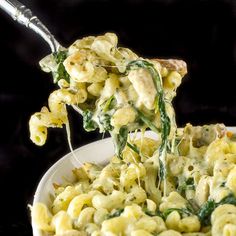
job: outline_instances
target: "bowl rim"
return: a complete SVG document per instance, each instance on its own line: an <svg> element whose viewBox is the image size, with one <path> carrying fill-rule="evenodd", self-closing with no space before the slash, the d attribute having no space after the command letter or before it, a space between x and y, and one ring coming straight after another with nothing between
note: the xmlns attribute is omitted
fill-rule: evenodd
<svg viewBox="0 0 236 236"><path fill-rule="evenodd" d="M60 158L47 169L44 173L37 186L34 196L33 200L33 204L39 201L40 200L40 196L41 190L48 180L51 175L55 172L57 166L58 166L64 162L68 159L70 159L73 154L72 153L71 151ZM101 143L106 142L110 139L112 139L109 137L104 139L95 141L81 146L73 150L74 153L76 153L80 151L85 149L90 148L95 145Z"/></svg>

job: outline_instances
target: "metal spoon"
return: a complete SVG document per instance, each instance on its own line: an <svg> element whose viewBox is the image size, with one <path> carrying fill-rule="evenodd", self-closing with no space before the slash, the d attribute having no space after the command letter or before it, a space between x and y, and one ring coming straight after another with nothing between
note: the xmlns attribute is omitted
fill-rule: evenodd
<svg viewBox="0 0 236 236"><path fill-rule="evenodd" d="M61 48L63 48L42 22L33 14L31 10L18 1L16 0L0 0L0 8L4 10L7 13L15 20L26 27L31 29L37 33L48 43L50 47L52 52L56 52L57 51Z"/></svg>

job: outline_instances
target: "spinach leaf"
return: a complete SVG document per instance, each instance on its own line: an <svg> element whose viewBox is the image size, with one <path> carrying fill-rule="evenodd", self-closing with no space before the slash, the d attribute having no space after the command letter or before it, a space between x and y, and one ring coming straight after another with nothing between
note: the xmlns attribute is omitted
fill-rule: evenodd
<svg viewBox="0 0 236 236"><path fill-rule="evenodd" d="M106 219L109 219L120 216L121 214L124 210L125 209L118 209L113 213L111 213L106 216Z"/></svg>
<svg viewBox="0 0 236 236"><path fill-rule="evenodd" d="M224 204L231 204L236 206L236 198L233 193L230 193L229 195L225 197L218 203L217 202L217 206Z"/></svg>
<svg viewBox="0 0 236 236"><path fill-rule="evenodd" d="M161 217L164 221L167 219L168 215L174 211L177 211L180 215L181 217L188 216L192 215L193 214L189 209L185 208L169 208L162 212L158 210L159 211L153 212L148 211L150 210L144 209L144 213L147 215L152 216L157 216Z"/></svg>
<svg viewBox="0 0 236 236"><path fill-rule="evenodd" d="M194 179L191 177L189 178L182 184L177 187L177 191L182 195L184 195L186 190L195 190Z"/></svg>
<svg viewBox="0 0 236 236"><path fill-rule="evenodd" d="M139 110L133 106L137 113L140 119L153 131L157 133L161 132L159 131L161 130L157 128L147 116L146 116Z"/></svg>
<svg viewBox="0 0 236 236"><path fill-rule="evenodd" d="M154 212L150 211L147 209L143 209L144 213L149 216L153 217L154 216L158 216L164 219L163 216L162 212L158 210Z"/></svg>
<svg viewBox="0 0 236 236"><path fill-rule="evenodd" d="M165 166L161 157L165 157L166 155L167 141L170 131L170 119L167 114L166 111L165 103L164 98L164 93L162 85L162 82L159 74L152 63L149 62L144 60L138 59L139 60L132 61L127 65L126 72L128 72L131 70L140 68L144 68L148 70L152 76L157 92L157 96L155 100L156 104L155 105L155 110L159 110L160 114L161 122L161 136L162 140L161 144L159 148L159 154L160 174L159 174L163 179L166 177L166 173L167 171Z"/></svg>
<svg viewBox="0 0 236 236"><path fill-rule="evenodd" d="M140 152L138 148L135 144L130 144L132 143L127 142L127 146L131 149L138 154L140 154Z"/></svg>
<svg viewBox="0 0 236 236"><path fill-rule="evenodd" d="M163 213L159 210L153 211L155 212L151 211L150 211L146 208L144 208L143 211L146 215L153 217L154 216L158 216L162 218L164 220L166 220L164 217Z"/></svg>
<svg viewBox="0 0 236 236"><path fill-rule="evenodd" d="M67 57L67 51L65 50L61 51L55 52L53 54L55 60L57 64L61 63L65 62L64 61Z"/></svg>
<svg viewBox="0 0 236 236"><path fill-rule="evenodd" d="M57 71L55 72L53 72L53 77L54 83L56 83L60 80L63 79L67 81L69 84L70 80L70 77L66 70L65 69L64 65L63 64L64 61L67 57L67 51L61 51L53 53L54 58L57 64L58 64L57 67Z"/></svg>
<svg viewBox="0 0 236 236"><path fill-rule="evenodd" d="M191 177L186 180L186 184L187 186L190 185L194 185L194 179Z"/></svg>
<svg viewBox="0 0 236 236"><path fill-rule="evenodd" d="M210 225L210 217L212 213L215 209L216 208L221 205L226 204L231 204L236 206L236 198L233 193L230 193L229 195L223 198L220 202L216 203L215 201L211 199L206 202L201 208L198 214L198 216L202 225L207 226L205 225Z"/></svg>
<svg viewBox="0 0 236 236"><path fill-rule="evenodd" d="M166 209L163 213L162 211L163 219L165 219L166 221L167 216L174 211L178 211L178 212L181 216L182 217L186 215L187 216L193 215L192 214L192 212L185 208L168 208L170 209Z"/></svg>
<svg viewBox="0 0 236 236"><path fill-rule="evenodd" d="M146 209L144 209L144 213L149 216L154 217L152 216L156 216L156 213L154 212L152 212Z"/></svg>
<svg viewBox="0 0 236 236"><path fill-rule="evenodd" d="M106 112L114 107L115 98L113 94L105 103L103 108L103 112Z"/></svg>
<svg viewBox="0 0 236 236"><path fill-rule="evenodd" d="M93 114L93 112L89 110L87 110L83 112L83 128L88 132L93 131L98 127L96 123L92 120Z"/></svg>
<svg viewBox="0 0 236 236"><path fill-rule="evenodd" d="M100 124L103 126L104 131L109 131L113 130L113 126L111 124L111 116L109 114L105 113L102 113L98 116Z"/></svg>
<svg viewBox="0 0 236 236"><path fill-rule="evenodd" d="M161 180L163 180L164 179L166 174L165 169L165 167L162 161L160 159L159 161L159 175Z"/></svg>
<svg viewBox="0 0 236 236"><path fill-rule="evenodd" d="M122 155L122 152L126 145L128 136L128 130L126 126L122 126L120 129L118 134L116 134L112 132L111 131L111 136L112 136L115 148L115 152L118 157L121 158L122 158L121 153Z"/></svg>
<svg viewBox="0 0 236 236"><path fill-rule="evenodd" d="M211 199L209 200L203 204L203 205L200 210L198 214L199 219L201 223L201 224L205 226L210 225L210 217L212 213L215 209L217 206L217 205L214 200Z"/></svg>
<svg viewBox="0 0 236 236"><path fill-rule="evenodd" d="M226 181L223 181L220 185L220 187L225 187L226 183Z"/></svg>
<svg viewBox="0 0 236 236"><path fill-rule="evenodd" d="M116 101L114 95L108 99L108 100L103 103L103 107L98 116L99 122L103 127L104 131L109 131L113 130L113 126L111 125L111 121L112 113L111 109L115 107L114 106Z"/></svg>

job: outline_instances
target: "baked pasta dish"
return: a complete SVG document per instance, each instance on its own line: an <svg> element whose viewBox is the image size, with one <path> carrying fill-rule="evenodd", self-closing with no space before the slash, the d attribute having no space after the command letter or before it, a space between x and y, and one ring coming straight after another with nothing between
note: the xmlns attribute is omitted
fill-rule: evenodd
<svg viewBox="0 0 236 236"><path fill-rule="evenodd" d="M106 166L101 166L94 163L86 163L74 169L73 173L76 177L76 182L64 185L54 184L54 192L51 205L36 202L31 208L32 221L45 235L66 236L84 236L88 235L97 236L147 236L151 235L170 236L236 236L236 136L227 130L223 124L207 125L201 127L188 124L182 129L177 129L172 101L176 94L176 90L187 72L186 63L180 60L146 59L140 57L129 49L117 46L117 35L110 33L95 37L87 37L76 41L68 48L47 56L39 63L45 72L52 72L54 80L60 87L49 96L48 106L31 116L29 123L31 140L38 145L42 145L46 142L48 128L53 127L61 128L65 125L70 140L68 120L66 106L72 106L83 118L83 126L86 131L92 131L97 129L102 133L107 132L111 134L115 149L114 155ZM158 135L157 140L146 138L142 134L140 140L135 138L135 132L140 130L144 135L145 129L150 129Z"/></svg>

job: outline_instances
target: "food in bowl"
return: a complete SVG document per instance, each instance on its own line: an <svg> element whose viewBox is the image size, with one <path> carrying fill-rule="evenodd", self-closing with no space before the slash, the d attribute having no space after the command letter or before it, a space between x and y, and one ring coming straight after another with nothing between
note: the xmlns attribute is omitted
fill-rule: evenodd
<svg viewBox="0 0 236 236"><path fill-rule="evenodd" d="M139 154L130 147L125 147L122 160L115 155L107 165L103 166L92 163L86 163L82 166L74 169L73 173L77 179L72 183L60 184L54 183L54 193L51 204L47 206L42 203L35 203L32 208L32 219L35 226L50 235L163 235L196 235L197 231L201 235L231 235L227 232L234 232L234 220L236 212L236 200L235 196L236 186L234 182L235 176L236 143L232 134L222 124L199 127L186 126L183 131L179 131L177 140L178 144L174 153L168 153L166 161L168 171L166 197L163 197L163 180L158 187L158 171L155 165L157 158L156 148L160 145L160 141L144 137L140 139L133 138L129 140L138 150Z"/></svg>
<svg viewBox="0 0 236 236"><path fill-rule="evenodd" d="M181 131L177 129L174 110L171 101L176 94L176 90L187 71L185 62L178 60L144 59L138 56L129 49L117 47L117 38L115 34L108 33L102 36L94 37L87 37L72 44L68 49L45 57L40 63L44 71L53 73L54 81L61 87L49 96L49 108L43 107L41 111L34 114L30 120L30 132L32 141L38 145L43 145L47 137L47 128L66 126L70 138L66 105L70 105L83 116L84 127L88 132L97 129L101 132L110 132L115 146L115 155L105 167L92 163L86 163L73 171L78 181L66 185L54 184L55 190L51 206L36 202L32 207L32 218L34 225L49 235L129 235L133 236L146 235L176 236L181 235L189 236L204 235L234 235L236 231L236 186L235 182L236 164L236 149L235 136L220 124L194 127L189 124ZM143 133L147 127L159 135L158 141L142 137L138 140L129 136L130 132L139 130Z"/></svg>

